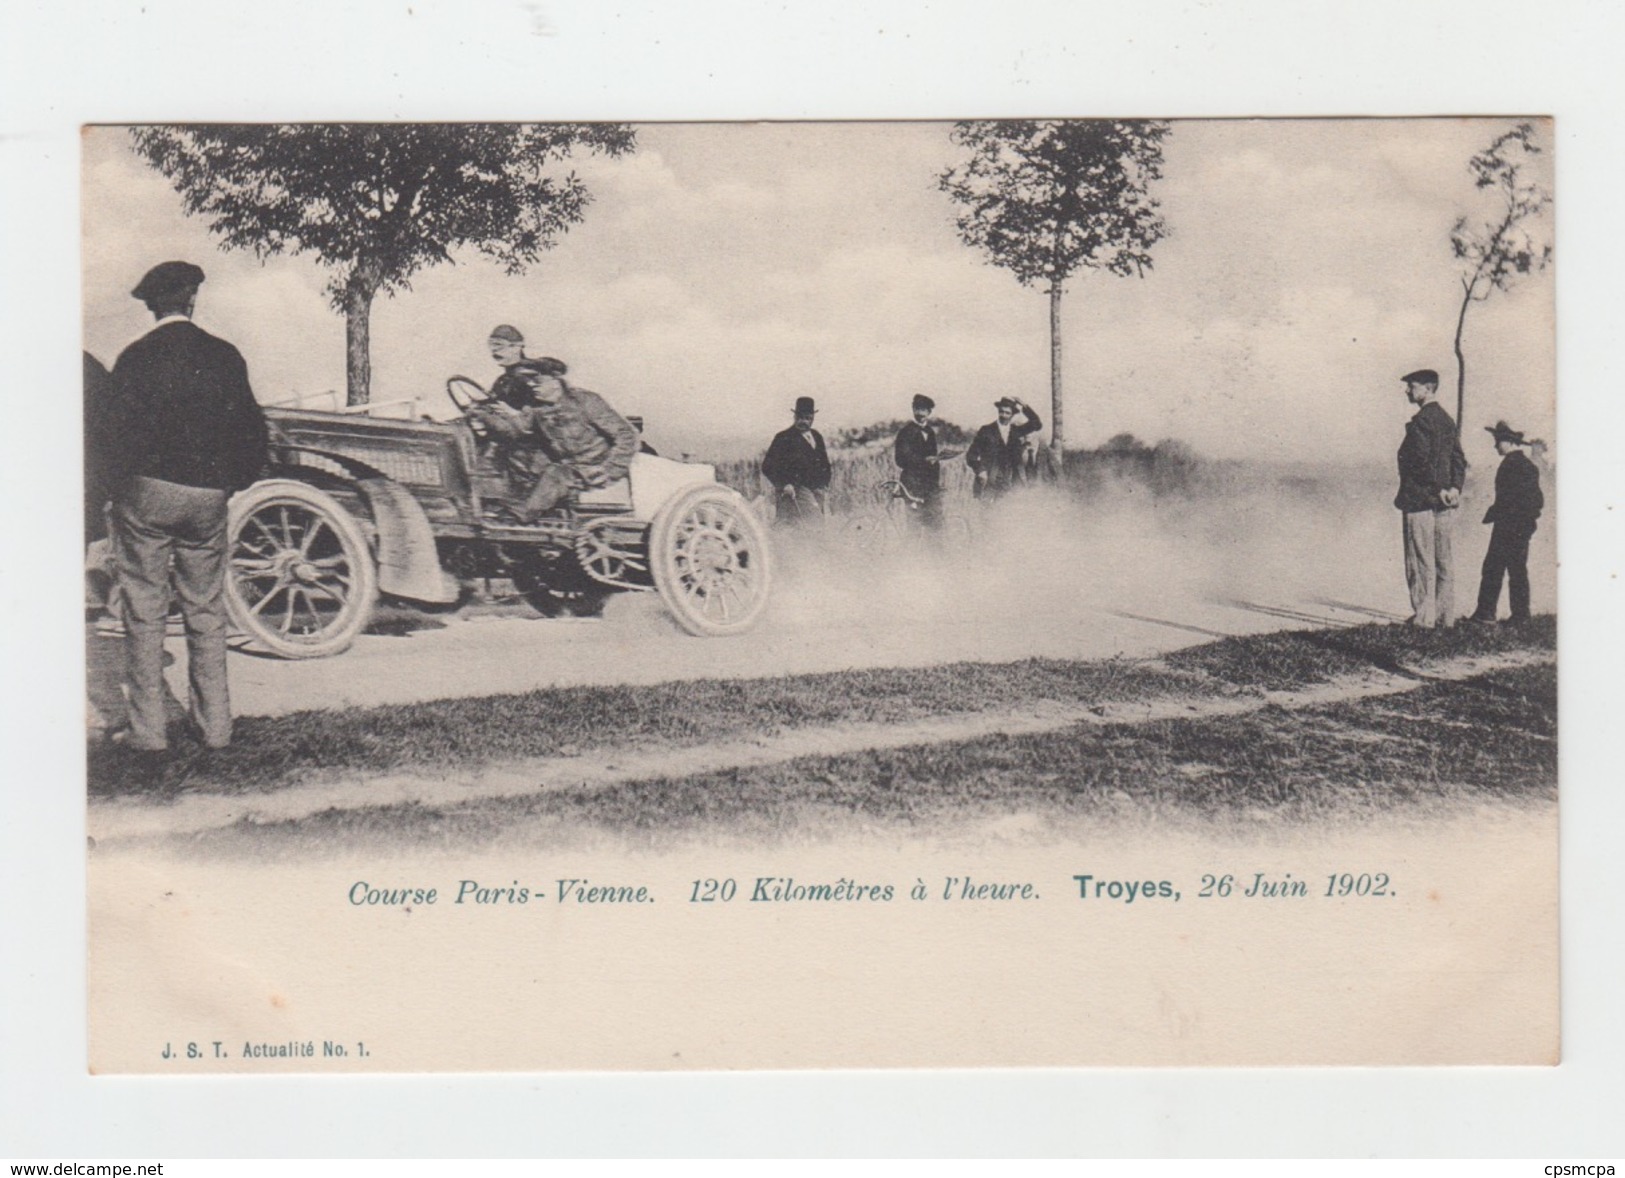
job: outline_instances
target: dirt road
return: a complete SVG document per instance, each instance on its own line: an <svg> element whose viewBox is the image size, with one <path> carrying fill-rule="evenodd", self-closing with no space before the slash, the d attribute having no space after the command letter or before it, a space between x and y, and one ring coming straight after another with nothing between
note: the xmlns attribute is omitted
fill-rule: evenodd
<svg viewBox="0 0 1625 1178"><path fill-rule="evenodd" d="M543 620L511 608L506 615L394 615L339 657L293 662L238 652L230 667L233 708L239 715L277 715L308 709L404 703L588 684L639 684L703 678L747 678L882 666L913 667L965 661L1010 661L1033 656L1090 659L1154 654L1220 637L1277 630L1401 620L1409 611L1400 569L1397 516L1380 503L1352 513L1340 498L1313 502L1280 494L1235 494L1209 501L1139 502L1132 495L1082 505L1062 496L1030 493L986 516L971 543L856 553L835 541L778 535L779 568L772 606L756 631L734 639L695 639L677 630L653 593L612 596L601 621ZM1543 555L1544 531L1532 560L1536 611L1555 607L1555 562ZM1468 533L1458 545L1463 569L1475 569L1483 537ZM182 643L176 640L171 675L178 699L186 699ZM1465 609L1477 579L1461 573L1456 596Z"/></svg>

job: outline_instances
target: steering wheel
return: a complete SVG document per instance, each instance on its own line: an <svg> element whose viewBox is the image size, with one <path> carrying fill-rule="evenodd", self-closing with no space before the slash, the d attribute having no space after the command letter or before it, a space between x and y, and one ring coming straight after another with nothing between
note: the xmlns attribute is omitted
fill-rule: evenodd
<svg viewBox="0 0 1625 1178"><path fill-rule="evenodd" d="M458 375L448 379L446 383L447 395L456 407L465 414L474 407L488 403L492 399L489 392L477 382L464 376Z"/></svg>
<svg viewBox="0 0 1625 1178"><path fill-rule="evenodd" d="M477 382L464 376L458 375L447 379L446 390L448 397L462 414L477 438L484 439L488 433L478 415L470 411L492 402L491 394Z"/></svg>

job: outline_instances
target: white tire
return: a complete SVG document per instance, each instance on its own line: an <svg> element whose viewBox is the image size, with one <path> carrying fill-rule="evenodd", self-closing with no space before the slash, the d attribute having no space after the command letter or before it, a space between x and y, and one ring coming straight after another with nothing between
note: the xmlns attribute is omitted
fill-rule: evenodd
<svg viewBox="0 0 1625 1178"><path fill-rule="evenodd" d="M285 658L316 658L338 654L348 648L369 622L377 595L377 574L372 552L357 522L344 507L324 491L291 478L261 481L232 499L229 510L226 602L232 622L259 646Z"/></svg>
<svg viewBox="0 0 1625 1178"><path fill-rule="evenodd" d="M660 509L651 527L649 541L651 571L657 590L670 613L684 630L698 636L727 636L742 633L754 626L767 606L774 575L767 531L747 502L731 489L710 483L682 491Z"/></svg>

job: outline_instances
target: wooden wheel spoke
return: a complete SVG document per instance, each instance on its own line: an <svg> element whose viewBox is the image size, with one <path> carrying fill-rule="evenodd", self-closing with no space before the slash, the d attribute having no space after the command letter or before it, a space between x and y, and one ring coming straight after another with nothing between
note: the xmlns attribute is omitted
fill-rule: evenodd
<svg viewBox="0 0 1625 1178"><path fill-rule="evenodd" d="M338 603L342 606L348 600L346 595L330 587L326 583L319 581L307 583L304 587L307 597L313 592L318 592Z"/></svg>
<svg viewBox="0 0 1625 1178"><path fill-rule="evenodd" d="M318 633L325 628L324 617L317 607L315 600L311 592L311 586L302 586L300 591L305 609L315 626L315 630L308 632Z"/></svg>
<svg viewBox="0 0 1625 1178"><path fill-rule="evenodd" d="M249 518L247 522L253 525L265 538L266 543L270 544L272 552L280 552L286 547L257 515Z"/></svg>
<svg viewBox="0 0 1625 1178"><path fill-rule="evenodd" d="M281 588L280 582L259 598L251 608L249 612L251 616L257 616L266 609Z"/></svg>
<svg viewBox="0 0 1625 1178"><path fill-rule="evenodd" d="M312 523L305 531L299 546L301 556L308 557L313 541L318 534L329 527L325 521L317 518Z"/></svg>
<svg viewBox="0 0 1625 1178"><path fill-rule="evenodd" d="M708 596L707 609L714 603L720 621L726 622L732 618L735 604L739 603L741 596L736 585L728 579L719 579Z"/></svg>

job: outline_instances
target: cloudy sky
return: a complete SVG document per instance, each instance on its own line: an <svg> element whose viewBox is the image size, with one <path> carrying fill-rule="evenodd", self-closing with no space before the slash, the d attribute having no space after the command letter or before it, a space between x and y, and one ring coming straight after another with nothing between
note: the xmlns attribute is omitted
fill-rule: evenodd
<svg viewBox="0 0 1625 1178"><path fill-rule="evenodd" d="M410 292L374 304L374 398L419 397L438 414L447 375L495 376L483 340L496 322L518 324L536 352L565 357L579 383L603 393L623 412L644 414L656 443L719 458L764 445L798 395L815 396L826 431L904 415L912 393L931 392L943 417L971 426L991 418L991 399L1012 392L1048 411L1047 300L959 243L936 176L957 157L942 123L640 125L635 155L576 164L596 196L586 218L527 275L515 279L476 255L418 275ZM1440 369L1453 407L1451 340L1461 293L1447 235L1457 214L1489 211L1472 188L1466 160L1511 124L1494 119L1179 122L1173 125L1160 192L1169 229L1144 280L1089 273L1071 283L1063 312L1069 443L1092 444L1125 430L1150 440L1175 436L1214 456L1388 463L1408 411L1397 376L1420 365ZM131 153L124 130L104 127L84 136L85 346L108 363L149 320L127 292L148 265L170 257L196 260L209 272L197 318L243 350L263 402L344 388L344 326L321 292L327 276L311 258L219 253L204 223L186 217L168 183ZM1530 433L1551 437L1554 387L1553 288L1549 273L1472 308L1467 325L1469 428L1504 417ZM1550 189L1550 153L1539 158Z"/></svg>

